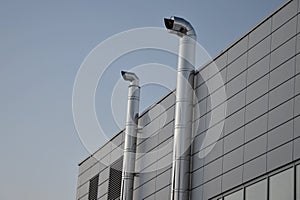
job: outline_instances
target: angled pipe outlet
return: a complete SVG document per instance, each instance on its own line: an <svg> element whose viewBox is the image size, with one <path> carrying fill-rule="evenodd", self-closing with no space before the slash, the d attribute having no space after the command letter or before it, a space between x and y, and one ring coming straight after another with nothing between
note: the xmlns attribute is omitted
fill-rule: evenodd
<svg viewBox="0 0 300 200"><path fill-rule="evenodd" d="M134 179L136 152L136 146L137 130L139 111L140 88L139 83L139 79L134 73L130 72L121 71L121 74L124 80L131 82L128 88L128 93L127 114L126 118L125 137L124 149L123 164L122 172L121 193L121 200L133 200L133 189Z"/></svg>
<svg viewBox="0 0 300 200"><path fill-rule="evenodd" d="M174 137L173 155L171 193L171 200L189 200L190 168L190 157L192 130L193 104L193 88L194 74L196 34L194 29L189 22L181 18L173 16L169 19L163 19L166 27L170 33L175 34L179 36L178 69L177 80L176 97L175 114Z"/></svg>

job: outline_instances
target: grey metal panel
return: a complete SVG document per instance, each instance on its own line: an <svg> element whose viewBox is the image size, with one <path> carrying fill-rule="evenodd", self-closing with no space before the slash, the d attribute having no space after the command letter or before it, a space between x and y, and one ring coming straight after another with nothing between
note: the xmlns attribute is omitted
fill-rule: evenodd
<svg viewBox="0 0 300 200"><path fill-rule="evenodd" d="M196 130L194 130L195 136L200 135L198 134L203 133L203 131L205 131L207 127L206 126L206 117L208 116L204 115L206 116L203 116L195 121L194 124L194 126Z"/></svg>
<svg viewBox="0 0 300 200"><path fill-rule="evenodd" d="M275 70L270 73L270 89L272 89L285 81L294 75L295 63L295 59L293 58L279 67L275 69Z"/></svg>
<svg viewBox="0 0 300 200"><path fill-rule="evenodd" d="M191 189L191 200L203 200L203 187L201 186L196 188L195 187L192 191Z"/></svg>
<svg viewBox="0 0 300 200"><path fill-rule="evenodd" d="M295 160L300 158L300 138L298 138L292 142L294 142L294 146L293 144L294 148L293 150L294 152L294 158L293 159Z"/></svg>
<svg viewBox="0 0 300 200"><path fill-rule="evenodd" d="M107 200L108 196L107 194L99 198L99 200Z"/></svg>
<svg viewBox="0 0 300 200"><path fill-rule="evenodd" d="M144 198L148 196L153 195L155 192L155 179L153 179L143 185L142 188L142 198Z"/></svg>
<svg viewBox="0 0 300 200"><path fill-rule="evenodd" d="M227 83L226 88L227 98L229 98L246 87L246 71L244 72L229 82Z"/></svg>
<svg viewBox="0 0 300 200"><path fill-rule="evenodd" d="M112 148L114 148L120 145L124 142L124 136L123 138L124 134L124 130L123 132L119 134L115 137L114 137L112 141L111 139L112 144Z"/></svg>
<svg viewBox="0 0 300 200"><path fill-rule="evenodd" d="M173 135L174 123L175 122L172 122L170 123L165 126L160 130L159 129L158 136L158 141L161 142L162 142L169 138Z"/></svg>
<svg viewBox="0 0 300 200"><path fill-rule="evenodd" d="M230 64L228 65L227 70L227 79L230 80L239 74L246 69L247 61L247 54L245 54L243 55L236 60Z"/></svg>
<svg viewBox="0 0 300 200"><path fill-rule="evenodd" d="M97 163L97 159L94 158L96 157L91 156L93 157L90 157L79 166L79 174L81 174L96 163Z"/></svg>
<svg viewBox="0 0 300 200"><path fill-rule="evenodd" d="M222 191L225 191L234 187L242 183L243 173L243 166L241 166L239 167L224 174L223 173L222 182Z"/></svg>
<svg viewBox="0 0 300 200"><path fill-rule="evenodd" d="M300 92L300 74L298 74L295 78L295 95L299 94Z"/></svg>
<svg viewBox="0 0 300 200"><path fill-rule="evenodd" d="M241 145L243 145L244 141L244 127L243 127L228 135L224 138L224 153L226 153L233 150Z"/></svg>
<svg viewBox="0 0 300 200"><path fill-rule="evenodd" d="M296 53L299 53L300 52L300 34L297 35ZM298 15L298 21L300 17L299 17L299 15ZM298 27L300 27L298 26ZM298 29L300 29L298 28ZM299 30L298 31L299 32Z"/></svg>
<svg viewBox="0 0 300 200"><path fill-rule="evenodd" d="M245 113L245 109L242 109L240 110L229 117L225 120L225 132L224 134L226 135L240 127L243 126L245 120L244 119Z"/></svg>
<svg viewBox="0 0 300 200"><path fill-rule="evenodd" d="M275 49L276 48L289 39L295 35L296 35L297 21L297 16L294 17L294 18L289 21L281 27L274 32L272 33L272 37L271 50Z"/></svg>
<svg viewBox="0 0 300 200"><path fill-rule="evenodd" d="M213 196L217 195L217 194L221 193L221 176L208 182L203 185L203 200L207 200Z"/></svg>
<svg viewBox="0 0 300 200"><path fill-rule="evenodd" d="M146 144L142 144L147 140L153 135L161 128L162 128L160 123L161 119L162 118L157 118L153 120L152 119L151 123L150 123L144 127L143 128L141 133L141 137L145 138L143 142L140 144L137 145L144 145ZM149 141L148 142L149 144Z"/></svg>
<svg viewBox="0 0 300 200"><path fill-rule="evenodd" d="M87 194L88 194L89 190L89 182L86 182L86 183L82 185L78 188L77 189L77 196L76 194L77 198L75 199L78 199L82 197Z"/></svg>
<svg viewBox="0 0 300 200"><path fill-rule="evenodd" d="M223 121L226 116L225 111L225 107L223 103L222 105L215 108L214 111L215 112L213 116L212 115L213 111L212 111L208 113L207 112L206 118L207 116L206 121L206 125L208 128L209 129L213 129L214 127L215 131L217 129L213 126L215 125L222 121ZM216 140L215 141L216 143Z"/></svg>
<svg viewBox="0 0 300 200"><path fill-rule="evenodd" d="M161 170L159 169L164 170L166 168L167 168L171 167L172 163L172 158L173 160L172 154L173 156L172 152L170 153L168 153L168 154L161 158L160 159L158 155L158 157L157 164L156 162L157 170ZM164 153L162 149L161 151L158 151L158 154L163 153L161 154L165 154L165 151ZM172 145L171 145L172 147L174 146Z"/></svg>
<svg viewBox="0 0 300 200"><path fill-rule="evenodd" d="M217 109L219 108L215 108L220 105L226 100L224 96L224 91L225 93L224 89L226 88L221 88L211 94L210 98L207 99L207 111L214 110L212 109ZM211 105L211 99L213 99L213 101L214 105Z"/></svg>
<svg viewBox="0 0 300 200"><path fill-rule="evenodd" d="M216 59L215 60L214 62L219 70L222 70L227 64L227 54L228 52L227 51L225 52ZM226 81L226 78L227 77L223 77L223 79L225 78Z"/></svg>
<svg viewBox="0 0 300 200"><path fill-rule="evenodd" d="M269 130L286 121L292 118L293 116L293 99L277 107L271 111L269 113L268 128Z"/></svg>
<svg viewBox="0 0 300 200"><path fill-rule="evenodd" d="M237 166L242 164L243 162L243 147L241 147L237 149L225 155L224 154L223 163L223 172L225 172L231 170L233 168L237 167Z"/></svg>
<svg viewBox="0 0 300 200"><path fill-rule="evenodd" d="M168 124L173 120L174 120L175 112L175 106L171 106L173 107L168 108L168 110L166 110L165 113L164 111L160 117L159 115L160 121L160 128L162 128Z"/></svg>
<svg viewBox="0 0 300 200"><path fill-rule="evenodd" d="M265 114L260 117L249 123L245 126L245 142L247 142L260 135L266 132L267 132L267 124L268 116L269 115Z"/></svg>
<svg viewBox="0 0 300 200"><path fill-rule="evenodd" d="M197 101L201 101L203 99L207 97L208 93L208 89L206 84L205 83L201 85L195 89L196 99ZM197 76L199 76L198 74Z"/></svg>
<svg viewBox="0 0 300 200"><path fill-rule="evenodd" d="M194 152L198 152L202 149L201 148L203 149L202 144L203 141L205 136L205 133L203 133L201 134L196 136L193 141L193 150Z"/></svg>
<svg viewBox="0 0 300 200"><path fill-rule="evenodd" d="M212 162L205 166L204 167L204 172L203 181L206 182L222 174L222 157Z"/></svg>
<svg viewBox="0 0 300 200"><path fill-rule="evenodd" d="M259 60L265 56L270 53L270 49L271 37L269 36L260 42L251 49L249 50L248 57L248 66L250 66L252 65Z"/></svg>
<svg viewBox="0 0 300 200"><path fill-rule="evenodd" d="M287 21L295 15L296 15L297 11L297 0L293 0L295 1L292 1L273 16L272 21L272 30L274 30L276 29Z"/></svg>
<svg viewBox="0 0 300 200"><path fill-rule="evenodd" d="M281 85L273 90L269 93L269 109L271 109L277 106L287 100L293 97L294 95L294 79L290 79L290 80Z"/></svg>
<svg viewBox="0 0 300 200"><path fill-rule="evenodd" d="M112 151L110 155L111 155L111 163L113 163L121 157L123 156L123 148L120 148L118 147L113 150Z"/></svg>
<svg viewBox="0 0 300 200"><path fill-rule="evenodd" d="M101 172L99 178L100 182L104 182L104 181L108 180L109 176L109 167L107 167L102 171Z"/></svg>
<svg viewBox="0 0 300 200"><path fill-rule="evenodd" d="M246 103L248 104L249 103L261 96L267 92L268 92L269 75L267 74L262 78L255 82L251 85L247 87Z"/></svg>
<svg viewBox="0 0 300 200"><path fill-rule="evenodd" d="M228 116L232 114L241 108L245 106L246 90L245 88L244 90L240 92L236 95L231 98L227 101L227 114Z"/></svg>
<svg viewBox="0 0 300 200"><path fill-rule="evenodd" d="M296 37L292 38L292 39L285 43L277 49L271 53L271 55L270 68L273 69L275 68L290 58L295 55L295 49Z"/></svg>
<svg viewBox="0 0 300 200"><path fill-rule="evenodd" d="M204 158L200 158L199 153L197 153L193 155L192 158L192 170L195 170L201 168L199 167L203 167L204 163Z"/></svg>
<svg viewBox="0 0 300 200"><path fill-rule="evenodd" d="M197 119L204 115L207 111L207 99L205 98L195 105L194 111L195 115L194 114L194 119ZM196 112L198 113L195 113Z"/></svg>
<svg viewBox="0 0 300 200"><path fill-rule="evenodd" d="M261 156L257 158L256 158L245 164L244 165L243 181L245 182L265 173L266 171L266 154L265 154Z"/></svg>
<svg viewBox="0 0 300 200"><path fill-rule="evenodd" d="M245 52L247 51L248 40L248 36L245 37L233 46L228 50L228 63L230 63L235 59Z"/></svg>
<svg viewBox="0 0 300 200"><path fill-rule="evenodd" d="M155 200L155 194L153 194L149 196L145 198L143 199L145 200Z"/></svg>
<svg viewBox="0 0 300 200"><path fill-rule="evenodd" d="M244 162L246 162L259 156L260 155L265 153L267 149L267 135L265 134L253 140L245 145L244 156Z"/></svg>
<svg viewBox="0 0 300 200"><path fill-rule="evenodd" d="M98 190L98 196L100 197L107 193L108 191L108 186L109 182L107 179L106 181L101 183L101 185L99 185Z"/></svg>
<svg viewBox="0 0 300 200"><path fill-rule="evenodd" d="M223 152L223 139L220 140L215 143L211 145L214 147L210 150L210 152L205 156L204 161L205 159L205 164L209 163L219 157L222 156ZM209 147L208 147L209 149L211 148Z"/></svg>
<svg viewBox="0 0 300 200"><path fill-rule="evenodd" d="M221 79L219 75L222 75L220 76L224 76L224 73L219 73L221 74L217 75L214 76L208 80L206 82L207 87L210 88L210 92L209 90L210 94L211 94L219 88L224 85L225 82L224 81L223 77ZM223 69L222 72L224 71Z"/></svg>
<svg viewBox="0 0 300 200"><path fill-rule="evenodd" d="M156 191L155 198L157 200L165 200L170 198L170 193L171 189L170 186L168 187L166 187L161 190L160 189L157 193ZM159 189L161 188L156 188Z"/></svg>
<svg viewBox="0 0 300 200"><path fill-rule="evenodd" d="M255 81L259 78L263 76L269 72L270 56L271 55L268 55L247 69L247 85L248 85Z"/></svg>
<svg viewBox="0 0 300 200"><path fill-rule="evenodd" d="M170 94L164 99L159 103L159 106L161 106L163 110L166 110L172 106L176 105L175 104L175 98L176 96L174 92L173 92Z"/></svg>
<svg viewBox="0 0 300 200"><path fill-rule="evenodd" d="M296 57L296 73L297 75L300 71L300 55L299 53ZM298 40L300 40L300 39L299 37L298 39L297 37L297 42L299 42L300 42L300 41L299 41Z"/></svg>
<svg viewBox="0 0 300 200"><path fill-rule="evenodd" d="M171 170L168 170L159 175L155 178L156 180L156 188L159 189L160 189L170 184L171 182Z"/></svg>
<svg viewBox="0 0 300 200"><path fill-rule="evenodd" d="M267 153L267 171L272 170L285 164L291 161L292 161L293 143L294 142L290 142L286 144Z"/></svg>
<svg viewBox="0 0 300 200"><path fill-rule="evenodd" d="M191 188L194 188L203 184L204 182L204 168L202 167L199 169L198 169L192 173Z"/></svg>
<svg viewBox="0 0 300 200"><path fill-rule="evenodd" d="M294 138L300 137L300 116L299 116L295 118L294 119Z"/></svg>
<svg viewBox="0 0 300 200"><path fill-rule="evenodd" d="M268 133L268 151L273 149L293 139L293 120L290 121L276 128L269 132Z"/></svg>
<svg viewBox="0 0 300 200"><path fill-rule="evenodd" d="M298 95L298 96L294 98L295 103L294 106L295 106L294 111L294 116L296 116L300 114L300 95Z"/></svg>
<svg viewBox="0 0 300 200"><path fill-rule="evenodd" d="M246 117L245 119L246 123L252 120L260 115L264 113L268 110L268 94L265 95L256 100L250 104L246 106Z"/></svg>
<svg viewBox="0 0 300 200"><path fill-rule="evenodd" d="M249 47L251 47L264 38L271 33L271 18L264 22L264 23L259 26L249 34Z"/></svg>

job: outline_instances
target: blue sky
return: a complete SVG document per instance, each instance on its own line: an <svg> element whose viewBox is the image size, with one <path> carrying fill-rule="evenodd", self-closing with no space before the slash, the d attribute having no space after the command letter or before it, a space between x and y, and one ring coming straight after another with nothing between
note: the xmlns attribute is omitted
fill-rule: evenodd
<svg viewBox="0 0 300 200"><path fill-rule="evenodd" d="M165 1L153 0L149 1L133 0L123 1L77 0L67 1L1 0L0 5L0 89L1 93L0 104L0 154L1 158L0 173L0 199L47 200L53 199L60 200L75 199L78 163L90 154L81 142L75 128L72 115L72 90L77 71L84 59L95 46L114 34L134 28L147 27L163 27L163 18L173 15L181 16L189 20L195 28L198 34L198 41L208 52L211 56L215 56L284 3L284 0L215 0ZM130 66L150 62L162 63L168 65L176 66L176 57L169 55L160 56L159 52L142 51L134 54L125 56L116 61L114 65ZM103 98L107 94L97 93L96 100L97 116L107 124L106 130L112 135L121 129L111 124L112 118L102 114L110 112L110 100ZM166 90L156 86L150 86L143 89L141 100L141 110L152 104L164 94ZM108 72L108 77L99 87L108 87L107 91L115 83L110 81L110 77L119 76L119 68ZM125 114L120 110L120 116Z"/></svg>

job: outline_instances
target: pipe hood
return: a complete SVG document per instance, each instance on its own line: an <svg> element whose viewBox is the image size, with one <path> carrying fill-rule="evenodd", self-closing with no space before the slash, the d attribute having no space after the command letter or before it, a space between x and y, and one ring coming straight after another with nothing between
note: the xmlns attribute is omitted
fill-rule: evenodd
<svg viewBox="0 0 300 200"><path fill-rule="evenodd" d="M184 19L179 17L173 16L172 17L168 19L169 18L164 18L164 23L169 32L177 35L181 37L182 37L185 35L190 37L194 39L196 39L196 33L194 29L190 23Z"/></svg>

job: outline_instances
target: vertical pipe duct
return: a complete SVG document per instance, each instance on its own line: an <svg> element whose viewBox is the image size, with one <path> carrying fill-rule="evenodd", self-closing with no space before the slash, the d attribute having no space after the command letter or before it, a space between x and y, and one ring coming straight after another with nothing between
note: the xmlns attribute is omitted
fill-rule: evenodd
<svg viewBox="0 0 300 200"><path fill-rule="evenodd" d="M190 166L190 151L192 131L193 101L193 85L194 73L196 34L190 23L183 19L178 17L172 17L169 19L164 18L165 25L169 32L177 35L180 37L179 44L178 69L177 80L176 99L175 116L174 139L173 156L171 196L172 200L189 200Z"/></svg>
<svg viewBox="0 0 300 200"><path fill-rule="evenodd" d="M122 173L121 194L121 200L133 200L133 185L134 181L135 161L136 145L137 129L139 110L139 104L140 94L139 79L134 73L121 71L121 74L124 80L131 82L128 89L128 95L127 114L126 119L125 138L124 151L123 164Z"/></svg>

